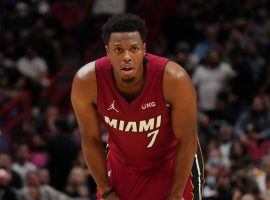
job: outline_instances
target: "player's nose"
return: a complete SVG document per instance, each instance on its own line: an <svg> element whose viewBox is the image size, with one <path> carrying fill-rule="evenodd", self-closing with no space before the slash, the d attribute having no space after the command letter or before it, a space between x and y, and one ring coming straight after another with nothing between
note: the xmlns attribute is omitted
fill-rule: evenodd
<svg viewBox="0 0 270 200"><path fill-rule="evenodd" d="M130 62L131 60L130 52L129 51L125 51L124 53L123 60L125 62Z"/></svg>

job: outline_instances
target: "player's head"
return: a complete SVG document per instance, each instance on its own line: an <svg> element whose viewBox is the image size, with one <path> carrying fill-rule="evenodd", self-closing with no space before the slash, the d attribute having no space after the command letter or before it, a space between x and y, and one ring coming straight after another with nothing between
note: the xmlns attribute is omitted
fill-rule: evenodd
<svg viewBox="0 0 270 200"><path fill-rule="evenodd" d="M122 14L120 15L116 15L110 18L107 22L102 29L102 37L106 48L106 52L111 61L113 68L115 78L120 79L126 83L131 83L135 81L137 77L141 76L143 72L143 59L145 54L146 46L145 44L146 40L146 29L144 21L137 16L132 14Z"/></svg>
<svg viewBox="0 0 270 200"><path fill-rule="evenodd" d="M108 19L108 21L103 25L102 30L102 37L105 45L107 46L108 44L112 33L117 33L138 32L143 43L147 42L146 41L146 31L145 22L136 15L130 14L118 14L120 15L116 15Z"/></svg>

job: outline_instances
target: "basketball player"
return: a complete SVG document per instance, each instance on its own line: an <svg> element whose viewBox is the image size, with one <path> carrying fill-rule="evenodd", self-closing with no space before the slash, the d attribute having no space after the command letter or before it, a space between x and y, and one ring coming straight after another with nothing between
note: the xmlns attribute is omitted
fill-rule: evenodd
<svg viewBox="0 0 270 200"><path fill-rule="evenodd" d="M203 169L202 168L201 152L197 146L196 107L196 96L194 88L189 77L182 67L168 59L146 53L146 31L144 22L137 16L130 14L116 15L109 19L102 29L107 56L101 58L85 65L78 71L74 78L71 97L79 126L83 152L90 171L97 185L99 199L110 200L182 200L201 199ZM109 152L106 159L101 139L99 122L101 121L106 127L109 134L108 144Z"/></svg>

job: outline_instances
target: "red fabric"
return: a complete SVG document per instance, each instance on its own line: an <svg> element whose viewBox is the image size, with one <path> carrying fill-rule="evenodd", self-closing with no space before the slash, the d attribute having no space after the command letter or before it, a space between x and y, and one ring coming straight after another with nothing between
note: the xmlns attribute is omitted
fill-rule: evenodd
<svg viewBox="0 0 270 200"><path fill-rule="evenodd" d="M187 200L193 200L194 198L194 192L193 194L194 190L194 185L192 183L191 178L190 178L187 183L184 191L184 199Z"/></svg>
<svg viewBox="0 0 270 200"><path fill-rule="evenodd" d="M96 61L96 73L98 89L98 110L101 119L109 133L109 139L110 157L116 161L124 164L128 167L138 170L143 170L151 168L156 168L165 163L174 157L177 142L172 132L170 116L169 110L166 106L163 95L162 85L163 75L167 59L148 54L146 56L148 60L146 67L146 80L143 90L139 96L130 103L127 102L118 92L115 87L112 72L111 64L108 58L104 57ZM109 125L104 121L105 117L117 121L117 127L115 128ZM120 127L121 122L124 130L126 129L129 122L133 122L136 123L136 127L134 127L129 131L122 131ZM153 122L152 127L142 131L139 131L142 124L150 123L150 121ZM154 138L156 132L157 134L152 147L147 148ZM115 100L114 107L118 110L108 110Z"/></svg>
<svg viewBox="0 0 270 200"><path fill-rule="evenodd" d="M248 148L248 155L253 159L258 162L260 162L262 160L263 156L267 155L268 152L269 154L270 146L270 141L264 141L260 143L257 143L259 142L248 139L245 143Z"/></svg>
<svg viewBox="0 0 270 200"><path fill-rule="evenodd" d="M108 142L110 151L108 155L107 166L110 182L121 200L147 200L151 199L160 200L166 200L172 185L173 177L174 160L177 142L172 132L171 126L170 111L164 100L162 86L164 71L168 59L149 54L146 57L148 61L146 65L146 80L142 91L139 96L130 103L125 100L116 89L113 77L112 67L109 59L104 57L96 61L96 73L98 93L98 111L100 119L107 129L109 133L109 138ZM185 200L191 200L193 197L192 193L193 187L189 180L185 190ZM152 120L153 126L149 126L147 130L139 131L142 122L151 125L150 120ZM152 147L148 147L154 136L146 136L155 131L158 131ZM128 123L133 123L134 127L125 131ZM158 116L161 116L160 124L158 121ZM112 105L114 109L109 109ZM98 196L100 200L99 192Z"/></svg>
<svg viewBox="0 0 270 200"><path fill-rule="evenodd" d="M120 200L155 200L167 200L172 185L172 181L174 162L172 161L169 162L157 169L149 170L141 172L135 171L128 168L124 165L120 164L115 164L109 159L107 163L108 165L109 175L110 181L114 189ZM193 186L190 177L185 188L184 195L184 200L193 200L194 197L193 192ZM101 196L98 190L97 194L98 200L101 200Z"/></svg>

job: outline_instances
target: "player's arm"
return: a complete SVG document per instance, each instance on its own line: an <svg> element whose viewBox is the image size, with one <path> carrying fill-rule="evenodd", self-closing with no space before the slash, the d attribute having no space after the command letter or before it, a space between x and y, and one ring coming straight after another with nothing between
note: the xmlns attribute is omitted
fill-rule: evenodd
<svg viewBox="0 0 270 200"><path fill-rule="evenodd" d="M94 179L100 192L103 194L111 190L111 187L106 168L106 158L101 138L97 111L96 110L97 88L95 72L95 63L91 62L80 69L76 74L74 78L72 87L71 96L71 100L73 108L75 112L81 136L81 145L84 156L90 172Z"/></svg>
<svg viewBox="0 0 270 200"><path fill-rule="evenodd" d="M165 100L171 105L171 119L172 127L174 134L178 141L176 153L176 159L175 164L173 184L169 196L169 200L175 200L182 199L185 187L188 179L190 175L195 155L197 148L197 137L196 114L196 93L191 81L188 75L184 69L177 64L173 62L169 61L166 66L163 82L163 87Z"/></svg>

